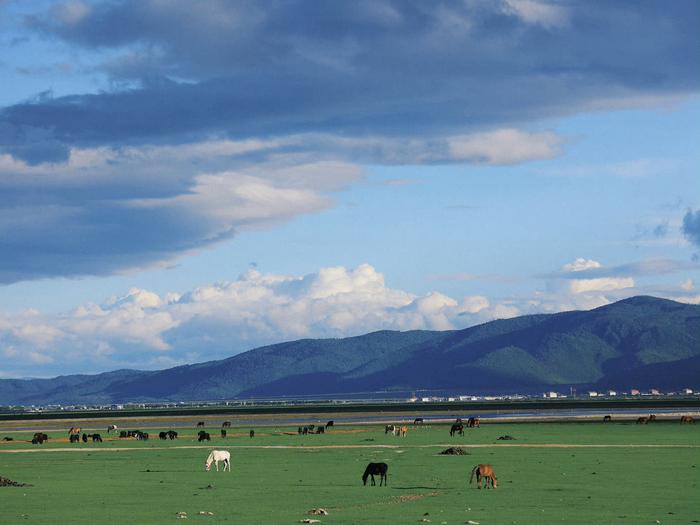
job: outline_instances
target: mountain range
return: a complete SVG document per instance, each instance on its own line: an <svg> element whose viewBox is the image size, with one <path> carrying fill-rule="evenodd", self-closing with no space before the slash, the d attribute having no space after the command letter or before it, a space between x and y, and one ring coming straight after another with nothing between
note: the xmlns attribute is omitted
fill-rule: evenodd
<svg viewBox="0 0 700 525"><path fill-rule="evenodd" d="M466 329L447 331L383 331L339 339L305 339L257 348L222 360L182 366L158 371L121 370L93 375L69 375L50 379L0 380L0 405L148 402L231 399L236 398L324 395L341 398L352 393L430 390L470 393L531 393L551 390L568 391L568 387L599 389L659 388L666 390L700 387L700 306L640 295L591 310L532 315L493 321Z"/></svg>

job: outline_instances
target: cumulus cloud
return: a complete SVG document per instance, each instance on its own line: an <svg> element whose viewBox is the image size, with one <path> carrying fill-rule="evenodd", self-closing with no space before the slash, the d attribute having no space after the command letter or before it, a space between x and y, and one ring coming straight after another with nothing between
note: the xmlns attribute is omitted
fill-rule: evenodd
<svg viewBox="0 0 700 525"><path fill-rule="evenodd" d="M154 368L223 357L263 344L307 337L340 337L384 329L406 330L419 329L445 330L465 327L496 318L512 317L521 313L517 306L503 302L492 302L482 296L471 296L455 299L438 292L432 292L421 296L386 286L383 275L370 265L365 264L353 269L330 267L302 276L267 274L251 270L232 281L201 286L183 294L159 295L147 290L131 289L124 295L107 299L103 304L85 304L64 315L45 316L34 311L10 317L0 317L0 348L5 348L6 368L11 364L19 371L40 364L45 365L44 371L59 370L69 362L72 368L107 369L123 367Z"/></svg>

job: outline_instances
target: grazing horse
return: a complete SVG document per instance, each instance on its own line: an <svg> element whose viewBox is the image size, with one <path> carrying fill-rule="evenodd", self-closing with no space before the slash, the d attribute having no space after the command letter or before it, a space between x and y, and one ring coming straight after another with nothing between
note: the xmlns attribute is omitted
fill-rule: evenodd
<svg viewBox="0 0 700 525"><path fill-rule="evenodd" d="M231 423L230 421L226 421L222 423L222 428L229 428L231 427Z"/></svg>
<svg viewBox="0 0 700 525"><path fill-rule="evenodd" d="M654 414L650 414L648 417L648 421L651 422L655 422L657 420L657 416Z"/></svg>
<svg viewBox="0 0 700 525"><path fill-rule="evenodd" d="M450 432L450 436L452 437L457 433L458 433L463 436L464 434L464 428L463 424L459 423L460 424L453 424L451 427Z"/></svg>
<svg viewBox="0 0 700 525"><path fill-rule="evenodd" d="M334 426L334 421L332 420L330 420L326 423L325 428L327 429Z"/></svg>
<svg viewBox="0 0 700 525"><path fill-rule="evenodd" d="M169 439L172 440L176 439L178 437L178 433L176 431L170 430L167 433Z"/></svg>
<svg viewBox="0 0 700 525"><path fill-rule="evenodd" d="M490 481L492 489L497 489L497 478L491 464L478 464L472 468L469 484L471 484L475 475L477 480L477 488L482 489L482 480L484 480L484 485L487 489Z"/></svg>
<svg viewBox="0 0 700 525"><path fill-rule="evenodd" d="M78 434L73 434L69 436L69 442L72 443L78 443L80 440L80 435Z"/></svg>
<svg viewBox="0 0 700 525"><path fill-rule="evenodd" d="M603 422L611 422L612 420L612 419L611 415L605 415L603 419Z"/></svg>
<svg viewBox="0 0 700 525"><path fill-rule="evenodd" d="M226 438L227 436L227 432L226 430L222 428L220 432L221 432L221 436L222 438Z"/></svg>
<svg viewBox="0 0 700 525"><path fill-rule="evenodd" d="M82 439L83 443L87 443L88 441L88 437L86 433L83 433L82 435Z"/></svg>
<svg viewBox="0 0 700 525"><path fill-rule="evenodd" d="M395 429L395 426L393 425L386 425L385 428L385 434L390 433L394 433Z"/></svg>
<svg viewBox="0 0 700 525"><path fill-rule="evenodd" d="M210 441L210 438L211 440L210 434L204 431L200 431L198 435L198 442L205 441L203 440Z"/></svg>
<svg viewBox="0 0 700 525"><path fill-rule="evenodd" d="M424 419L422 418L415 418L413 424L416 425L423 425L424 423Z"/></svg>
<svg viewBox="0 0 700 525"><path fill-rule="evenodd" d="M81 427L71 427L69 430L69 435L74 434L80 434L81 432Z"/></svg>
<svg viewBox="0 0 700 525"><path fill-rule="evenodd" d="M93 434L89 437L91 437L93 442L103 442L103 440L100 434Z"/></svg>
<svg viewBox="0 0 700 525"><path fill-rule="evenodd" d="M680 423L683 424L685 423L692 424L694 423L694 420L692 416L687 415L683 415L680 419Z"/></svg>
<svg viewBox="0 0 700 525"><path fill-rule="evenodd" d="M168 433L164 431L163 431L159 433L159 439L163 440L167 440L168 438Z"/></svg>
<svg viewBox="0 0 700 525"><path fill-rule="evenodd" d="M467 423L467 427L470 428L479 428L480 426L480 419L477 417L469 417Z"/></svg>
<svg viewBox="0 0 700 525"><path fill-rule="evenodd" d="M255 432L252 428L249 433L249 437L252 438L255 436Z"/></svg>
<svg viewBox="0 0 700 525"><path fill-rule="evenodd" d="M401 426L400 431L400 436L402 437L406 437L408 430L408 426Z"/></svg>
<svg viewBox="0 0 700 525"><path fill-rule="evenodd" d="M196 424L196 427L203 427L205 426L205 422L201 421Z"/></svg>
<svg viewBox="0 0 700 525"><path fill-rule="evenodd" d="M649 422L649 418L647 417L638 417L636 423L639 424L648 424Z"/></svg>
<svg viewBox="0 0 700 525"><path fill-rule="evenodd" d="M374 463L370 462L367 466L362 477L363 483L366 487L368 477L371 476L371 485L374 486L376 485L374 475L380 475L380 486L382 486L382 481L386 487L388 483L388 478L387 474L388 470L388 465L385 463Z"/></svg>
<svg viewBox="0 0 700 525"><path fill-rule="evenodd" d="M116 431L118 427L117 426L117 425L112 424L107 427L107 432L110 433L112 431Z"/></svg>
<svg viewBox="0 0 700 525"><path fill-rule="evenodd" d="M218 461L224 461L224 466L223 471L227 471L226 470L228 466L229 473L231 471L230 452L226 451L217 450L213 450L209 455L206 460L205 465L205 470L208 471L210 470L212 462L215 463L217 473L219 471L218 466Z"/></svg>

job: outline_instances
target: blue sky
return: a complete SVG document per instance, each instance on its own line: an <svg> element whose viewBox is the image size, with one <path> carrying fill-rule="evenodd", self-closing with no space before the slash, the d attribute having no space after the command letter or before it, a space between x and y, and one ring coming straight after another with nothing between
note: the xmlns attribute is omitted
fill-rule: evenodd
<svg viewBox="0 0 700 525"><path fill-rule="evenodd" d="M195 7L188 1L77 2L0 2L0 377L44 376L125 368L155 368L224 357L263 344L304 337L338 337L382 329L453 329L514 315L596 307L631 295L648 294L691 303L700 303L700 96L700 6L695 2L548 2L537 0L336 3L211 1Z"/></svg>

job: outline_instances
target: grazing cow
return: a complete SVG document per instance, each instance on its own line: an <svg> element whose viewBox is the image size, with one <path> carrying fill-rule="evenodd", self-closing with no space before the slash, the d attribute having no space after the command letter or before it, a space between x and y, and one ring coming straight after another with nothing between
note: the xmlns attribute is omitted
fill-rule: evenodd
<svg viewBox="0 0 700 525"><path fill-rule="evenodd" d="M385 463L374 463L370 462L367 466L362 476L363 483L366 487L368 477L372 476L371 477L371 486L376 486L374 475L380 475L380 486L382 486L382 481L386 487L388 483L388 465Z"/></svg>
<svg viewBox="0 0 700 525"><path fill-rule="evenodd" d="M34 437L31 441L32 444L43 444L44 440L39 437Z"/></svg>
<svg viewBox="0 0 700 525"><path fill-rule="evenodd" d="M688 424L693 424L694 422L694 420L692 416L687 415L683 415L680 419L680 423L683 424L687 423Z"/></svg>
<svg viewBox="0 0 700 525"><path fill-rule="evenodd" d="M477 417L469 417L467 423L467 427L470 428L479 428L480 426L480 419Z"/></svg>
<svg viewBox="0 0 700 525"><path fill-rule="evenodd" d="M648 418L648 421L651 422L655 422L657 419L656 415L652 414L650 414Z"/></svg>
<svg viewBox="0 0 700 525"><path fill-rule="evenodd" d="M44 433L38 432L37 432L33 435L32 444L43 444L43 442L48 441L48 435Z"/></svg>
<svg viewBox="0 0 700 525"><path fill-rule="evenodd" d="M203 421L201 421L196 424L196 427L203 427L205 426L205 422Z"/></svg>
<svg viewBox="0 0 700 525"><path fill-rule="evenodd" d="M92 434L91 437L93 442L103 442L103 440L100 434Z"/></svg>
<svg viewBox="0 0 700 525"><path fill-rule="evenodd" d="M220 432L222 438L226 438L227 436L227 432L226 430L222 428Z"/></svg>
<svg viewBox="0 0 700 525"><path fill-rule="evenodd" d="M69 436L69 442L72 443L79 443L80 439L80 435L78 434L73 434Z"/></svg>
<svg viewBox="0 0 700 525"><path fill-rule="evenodd" d="M649 418L647 417L638 417L636 423L639 424L645 424L645 425L649 423Z"/></svg>
<svg viewBox="0 0 700 525"><path fill-rule="evenodd" d="M475 475L477 480L477 488L482 489L482 481L483 479L485 488L489 489L489 481L492 488L497 489L497 478L491 464L478 464L472 468L469 484L471 484Z"/></svg>
<svg viewBox="0 0 700 525"><path fill-rule="evenodd" d="M255 436L255 432L252 428L249 432L249 437L252 438Z"/></svg>
<svg viewBox="0 0 700 525"><path fill-rule="evenodd" d="M140 431L135 431L134 435L132 436L136 438L136 440L144 440L144 441L149 439L149 434L141 431L139 430Z"/></svg>
<svg viewBox="0 0 700 525"><path fill-rule="evenodd" d="M413 424L416 425L423 425L424 423L424 419L422 418L415 418Z"/></svg>
<svg viewBox="0 0 700 525"><path fill-rule="evenodd" d="M169 439L172 440L176 439L178 437L178 433L176 431L170 430L167 433Z"/></svg>
<svg viewBox="0 0 700 525"><path fill-rule="evenodd" d="M228 466L229 473L231 471L230 456L230 452L226 451L213 450L209 455L205 463L205 470L209 471L212 463L215 463L216 469L218 472L218 462L223 460L224 466L223 471L225 472Z"/></svg>
<svg viewBox="0 0 700 525"><path fill-rule="evenodd" d="M86 433L83 433L82 435L82 439L83 443L87 443L88 441L88 437Z"/></svg>
<svg viewBox="0 0 700 525"><path fill-rule="evenodd" d="M327 429L334 426L334 421L332 420L330 420L326 423L325 428Z"/></svg>
<svg viewBox="0 0 700 525"><path fill-rule="evenodd" d="M168 433L164 431L161 431L159 434L159 439L163 440L167 440L168 438Z"/></svg>
<svg viewBox="0 0 700 525"><path fill-rule="evenodd" d="M450 434L451 438L452 437L457 433L460 435L464 436L464 425L460 423L451 425Z"/></svg>
<svg viewBox="0 0 700 525"><path fill-rule="evenodd" d="M222 423L222 428L229 428L231 427L231 423L230 421L226 421Z"/></svg>
<svg viewBox="0 0 700 525"><path fill-rule="evenodd" d="M605 415L603 419L603 421L604 423L613 421L611 415Z"/></svg>
<svg viewBox="0 0 700 525"><path fill-rule="evenodd" d="M112 432L110 431L116 431L118 427L116 425L112 424L110 424L107 428L107 432L110 433Z"/></svg>
<svg viewBox="0 0 700 525"><path fill-rule="evenodd" d="M394 433L395 429L395 426L393 425L386 425L385 428L385 434L390 433Z"/></svg>

